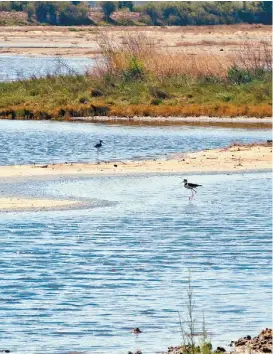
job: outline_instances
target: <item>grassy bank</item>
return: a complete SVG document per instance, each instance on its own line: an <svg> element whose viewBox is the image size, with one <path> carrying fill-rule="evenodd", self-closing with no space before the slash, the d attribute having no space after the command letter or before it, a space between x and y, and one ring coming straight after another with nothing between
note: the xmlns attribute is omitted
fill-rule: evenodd
<svg viewBox="0 0 273 354"><path fill-rule="evenodd" d="M105 60L98 61L96 67L91 72L84 75L70 75L66 76L50 75L44 78L35 78L0 84L0 117L11 119L67 119L78 116L106 115L125 116L211 116L230 117L239 116L260 117L271 116L272 103L271 64L271 46L261 42L258 48L251 48L246 45L236 56L220 59L209 54L194 56L183 53L159 53L153 41L139 34L128 36L120 48L110 37L101 37L100 42Z"/></svg>

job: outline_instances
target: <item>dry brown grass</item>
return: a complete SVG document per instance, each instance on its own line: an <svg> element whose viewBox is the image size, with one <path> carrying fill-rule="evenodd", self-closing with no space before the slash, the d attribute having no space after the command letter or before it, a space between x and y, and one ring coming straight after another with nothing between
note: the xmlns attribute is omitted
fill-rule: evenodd
<svg viewBox="0 0 273 354"><path fill-rule="evenodd" d="M57 119L68 120L73 117L82 117L98 115L128 117L140 116L147 117L167 117L178 116L185 117L189 116L228 117L246 116L251 117L270 117L272 114L272 108L269 104L251 105L217 104L190 104L183 106L177 105L173 106L167 105L163 105L157 106L145 104L139 105L120 105L106 106L105 104L97 102L96 106L92 105L78 104L58 106L53 109L43 109L40 107L35 108L30 105L24 105L12 106L4 109L0 109L0 118L9 119L29 119L33 120L48 119Z"/></svg>
<svg viewBox="0 0 273 354"><path fill-rule="evenodd" d="M229 67L236 66L244 69L251 70L261 68L271 70L272 66L272 44L264 41L252 43L246 40L242 46L242 42L234 42L238 48L234 51L232 55L216 55L209 51L203 54L190 54L187 50L177 53L166 50L159 51L155 40L140 32L135 33L127 33L123 38L122 44L118 44L114 36L106 32L100 34L97 40L105 60L97 65L96 74L100 77L106 74L114 76L126 71L130 68L132 57L136 58L143 68L146 74L158 77L185 75L192 77L209 76L215 76L221 78L227 77ZM202 41L201 45L214 46L216 42ZM224 45L230 45L230 42L227 43L219 41L219 46ZM191 45L188 42L185 46Z"/></svg>
<svg viewBox="0 0 273 354"><path fill-rule="evenodd" d="M115 105L114 107L110 107L109 111L109 115L116 116L124 116L128 117L141 116L154 116L152 117L160 116L164 117L173 116L181 116L185 117L188 116L231 117L243 116L254 117L270 117L272 114L272 107L266 104L254 105L245 105L223 104L191 104L184 106L172 106L162 105L158 106L144 105L135 105L121 106Z"/></svg>

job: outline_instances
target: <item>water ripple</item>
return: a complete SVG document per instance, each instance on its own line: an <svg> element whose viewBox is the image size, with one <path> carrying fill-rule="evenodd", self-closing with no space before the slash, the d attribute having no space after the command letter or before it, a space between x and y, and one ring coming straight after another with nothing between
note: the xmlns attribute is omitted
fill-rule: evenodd
<svg viewBox="0 0 273 354"><path fill-rule="evenodd" d="M120 177L111 178L107 177L57 182L45 182L43 186L45 195L55 194L62 197L93 198L116 201L109 206L85 210L3 214L0 221L0 232L2 243L0 265L2 271L0 275L0 317L5 324L1 331L1 345L19 353L62 353L73 350L116 354L139 348L146 353L153 353L180 342L178 311L185 312L188 268L192 274L196 306L196 317L200 321L204 310L208 329L215 344L225 344L241 335L254 335L263 327L270 326L271 316L269 309L271 305L271 198L270 187L271 177L269 173L187 176L203 185L192 204L187 201L189 192L180 185L182 176ZM138 338L130 333L132 327L140 327L144 332ZM34 183L32 188L40 191L40 185Z"/></svg>

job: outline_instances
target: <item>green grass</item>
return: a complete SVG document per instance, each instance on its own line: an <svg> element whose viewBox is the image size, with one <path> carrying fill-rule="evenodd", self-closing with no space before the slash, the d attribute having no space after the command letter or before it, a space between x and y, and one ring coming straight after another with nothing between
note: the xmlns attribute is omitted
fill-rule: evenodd
<svg viewBox="0 0 273 354"><path fill-rule="evenodd" d="M228 78L224 79L210 77L192 78L184 75L180 76L160 78L149 75L133 77L138 74L136 70L126 74L108 78L104 77L98 79L84 75L56 76L50 76L7 83L0 83L0 117L11 118L11 111L15 112L15 118L26 118L25 109L32 111L35 119L41 119L40 111L46 112L51 119L63 118L65 114L59 115L61 109L66 111L66 118L77 113L87 115L92 114L92 105L109 107L108 114L131 115L140 115L145 113L153 115L182 115L190 113L196 115L209 114L223 116L228 115L232 116L244 114L251 116L271 116L272 96L271 73L266 73L258 78L254 77L247 83L234 84ZM94 88L103 91L103 96L93 98L90 91ZM71 108L74 114L68 113Z"/></svg>

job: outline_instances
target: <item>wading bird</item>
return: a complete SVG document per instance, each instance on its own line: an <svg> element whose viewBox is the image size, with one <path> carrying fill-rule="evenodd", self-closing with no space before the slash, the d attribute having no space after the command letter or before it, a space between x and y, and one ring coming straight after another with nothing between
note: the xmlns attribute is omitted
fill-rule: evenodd
<svg viewBox="0 0 273 354"><path fill-rule="evenodd" d="M192 193L190 197L189 196L189 200L191 200L195 197L193 196L198 192L194 189L200 186L203 186L201 185L192 183L188 183L187 180L188 179L184 179L183 181L184 185L185 188L190 189Z"/></svg>
<svg viewBox="0 0 273 354"><path fill-rule="evenodd" d="M94 147L98 149L101 148L103 141L101 140L99 140L99 143L95 144Z"/></svg>

